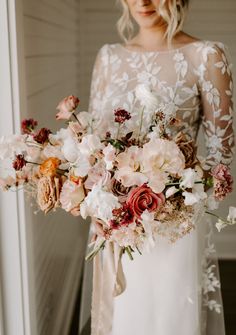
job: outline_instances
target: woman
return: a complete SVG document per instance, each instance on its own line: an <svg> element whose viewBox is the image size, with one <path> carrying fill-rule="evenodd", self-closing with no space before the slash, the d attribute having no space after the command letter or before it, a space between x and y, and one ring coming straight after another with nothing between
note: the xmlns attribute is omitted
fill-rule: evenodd
<svg viewBox="0 0 236 335"><path fill-rule="evenodd" d="M199 128L202 123L205 136L207 152L204 167L206 176L212 167L221 162L227 165L231 163L233 144L232 115L232 77L225 53L225 48L222 43L200 40L181 31L189 0L120 0L124 12L118 24L119 32L125 42L102 46L98 54L93 73L91 92L90 109L95 119L103 113L103 120L99 127L105 131L113 121L113 110L120 107L130 111L134 118L140 109L139 103L135 98L135 88L140 84L157 94L162 111L175 118L180 122L170 129L172 138L180 131L196 140ZM157 238L156 244L153 250L141 256L137 255L132 263L127 257L123 256L123 269L126 281L126 289L112 301L112 305L107 303L109 280L96 277L94 283L97 289L102 286L100 299L93 297L99 305L93 313L92 334L107 335L145 335L225 335L224 322L218 271L214 247L211 241L211 224L203 213L198 221L196 229L173 244L162 238ZM138 25L138 33L133 37L133 21Z"/></svg>

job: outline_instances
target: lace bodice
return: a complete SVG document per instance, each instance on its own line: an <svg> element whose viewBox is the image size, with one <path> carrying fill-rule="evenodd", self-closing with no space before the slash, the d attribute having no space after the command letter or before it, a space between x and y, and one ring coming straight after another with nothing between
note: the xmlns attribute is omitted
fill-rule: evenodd
<svg viewBox="0 0 236 335"><path fill-rule="evenodd" d="M226 164L231 164L234 141L232 119L233 110L232 93L233 86L232 82L231 67L227 59L225 46L221 42L203 41L197 41L180 48L166 51L155 52L149 51L131 50L118 43L103 46L97 55L92 78L90 104L89 109L98 123L99 130L104 132L108 129L113 132L114 109L123 108L132 113L132 120L127 121L127 127L134 132L140 113L140 105L135 96L135 89L138 84L147 84L158 97L159 107L164 113L180 121L168 130L174 135L181 130L196 140L200 124L202 124L205 136L207 152L205 167L207 169L219 162ZM145 114L143 127L149 128L152 112L151 108L147 108L144 112Z"/></svg>

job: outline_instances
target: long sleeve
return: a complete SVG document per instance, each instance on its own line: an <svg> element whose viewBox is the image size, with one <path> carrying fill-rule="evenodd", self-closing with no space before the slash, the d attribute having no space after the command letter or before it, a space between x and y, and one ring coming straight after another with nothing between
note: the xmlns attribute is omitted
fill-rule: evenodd
<svg viewBox="0 0 236 335"><path fill-rule="evenodd" d="M202 123L205 137L207 152L207 156L204 168L207 170L219 163L229 165L233 158L234 141L233 120L233 86L231 69L226 56L224 45L221 43L216 43L212 46L208 46L205 50L205 54L203 54L202 75L200 79L200 86L202 102Z"/></svg>
<svg viewBox="0 0 236 335"><path fill-rule="evenodd" d="M89 106L88 111L92 113L95 117L95 115L100 109L101 111L103 98L106 86L108 73L108 45L104 45L99 51L96 57L96 58L93 69L91 83L90 93Z"/></svg>

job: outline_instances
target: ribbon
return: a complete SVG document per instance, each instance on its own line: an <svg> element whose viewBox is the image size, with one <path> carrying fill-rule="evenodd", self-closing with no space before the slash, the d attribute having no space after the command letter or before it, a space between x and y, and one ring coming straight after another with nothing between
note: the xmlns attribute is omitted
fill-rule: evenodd
<svg viewBox="0 0 236 335"><path fill-rule="evenodd" d="M92 299L91 322L91 335L112 335L112 328L114 304L114 298L122 293L126 287L126 282L121 261L122 255L122 249L117 244L107 241L104 250L95 256L93 262L93 288Z"/></svg>

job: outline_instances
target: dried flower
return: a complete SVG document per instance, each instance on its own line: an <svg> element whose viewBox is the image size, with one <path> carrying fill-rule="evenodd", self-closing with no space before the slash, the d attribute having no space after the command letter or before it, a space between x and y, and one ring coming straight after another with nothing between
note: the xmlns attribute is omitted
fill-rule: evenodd
<svg viewBox="0 0 236 335"><path fill-rule="evenodd" d="M38 124L38 122L31 118L29 119L24 119L21 123L21 130L22 134L31 134L32 132Z"/></svg>
<svg viewBox="0 0 236 335"><path fill-rule="evenodd" d="M112 180L112 185L111 189L114 195L118 196L119 200L121 202L126 200L127 196L127 195L131 189L131 187L125 187L122 183L115 179Z"/></svg>
<svg viewBox="0 0 236 335"><path fill-rule="evenodd" d="M229 167L223 164L218 164L218 165L213 168L212 167L211 173L213 177L214 189L214 194L215 198L219 200L223 200L226 196L226 195L230 193L233 189L232 184L233 186L233 178L230 172L230 171Z"/></svg>
<svg viewBox="0 0 236 335"><path fill-rule="evenodd" d="M60 179L56 177L43 176L43 177L39 179L37 186L37 202L41 210L45 212L46 215L50 210L55 208L59 206L59 197L60 193L61 183Z"/></svg>
<svg viewBox="0 0 236 335"><path fill-rule="evenodd" d="M189 138L188 138L187 134L180 132L180 134L179 132L175 138L175 141L178 146L183 154L185 158L185 168L189 168L194 166L197 162L196 156L197 150L197 148L193 139Z"/></svg>
<svg viewBox="0 0 236 335"><path fill-rule="evenodd" d="M48 141L49 137L49 134L51 134L51 131L49 129L45 128L41 128L33 137L35 141L41 144L43 144Z"/></svg>
<svg viewBox="0 0 236 335"><path fill-rule="evenodd" d="M59 120L69 120L72 114L79 104L80 100L76 97L72 95L70 95L62 100L58 105L56 109L59 111L56 115L56 119Z"/></svg>
<svg viewBox="0 0 236 335"><path fill-rule="evenodd" d="M120 108L114 111L115 118L115 122L122 124L127 120L129 120L131 117L130 113L123 109Z"/></svg>
<svg viewBox="0 0 236 335"><path fill-rule="evenodd" d="M122 226L127 226L132 223L133 223L134 219L134 212L130 205L126 203L124 203L122 207L113 209L112 213L115 218L111 219L109 223L111 228L114 229L118 229Z"/></svg>
<svg viewBox="0 0 236 335"><path fill-rule="evenodd" d="M40 165L40 173L45 176L50 177L52 177L56 175L57 174L57 170L60 164L60 160L58 158L54 157L51 157L47 159Z"/></svg>
<svg viewBox="0 0 236 335"><path fill-rule="evenodd" d="M19 154L20 155L16 155L15 159L12 164L13 168L17 171L22 170L23 167L26 166L27 161L25 159L23 155Z"/></svg>

